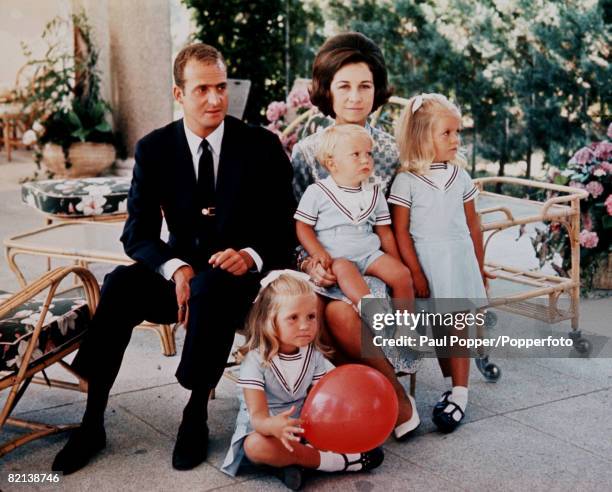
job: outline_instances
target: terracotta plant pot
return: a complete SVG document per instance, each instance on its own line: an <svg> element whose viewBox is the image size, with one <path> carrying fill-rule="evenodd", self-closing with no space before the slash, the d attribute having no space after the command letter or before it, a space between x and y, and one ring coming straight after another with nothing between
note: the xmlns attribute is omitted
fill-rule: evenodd
<svg viewBox="0 0 612 492"><path fill-rule="evenodd" d="M49 143L45 144L42 153L42 162L45 167L54 174L55 177L62 178L92 177L100 174L111 166L115 160L116 156L116 152L113 144L101 143L80 142L70 145L68 152L68 159L72 166L66 169L66 161L62 147L56 144Z"/></svg>

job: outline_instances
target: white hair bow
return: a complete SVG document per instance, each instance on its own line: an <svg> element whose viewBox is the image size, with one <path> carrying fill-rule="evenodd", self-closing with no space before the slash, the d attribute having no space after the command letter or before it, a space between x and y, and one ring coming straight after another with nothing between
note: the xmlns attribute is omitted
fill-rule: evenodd
<svg viewBox="0 0 612 492"><path fill-rule="evenodd" d="M306 282L310 281L310 276L305 273L289 269L285 269L281 270L274 270L269 272L265 277L260 280L261 291L271 283L278 279L282 275L288 275L293 277L298 280L306 281Z"/></svg>
<svg viewBox="0 0 612 492"><path fill-rule="evenodd" d="M413 114L421 108L425 99L427 99L428 94L420 94L416 96L415 96L414 100L412 104L412 110L411 108L412 114Z"/></svg>

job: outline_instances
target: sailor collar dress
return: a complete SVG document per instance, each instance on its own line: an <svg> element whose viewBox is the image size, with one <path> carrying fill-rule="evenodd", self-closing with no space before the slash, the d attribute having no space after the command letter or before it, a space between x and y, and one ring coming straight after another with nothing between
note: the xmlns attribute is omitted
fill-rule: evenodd
<svg viewBox="0 0 612 492"><path fill-rule="evenodd" d="M302 347L296 355L277 354L268 365L264 365L261 354L255 350L248 352L240 367L240 372L237 387L264 391L267 399L270 415L276 415L290 408L294 404L296 409L293 418L298 418L307 395L309 387L315 384L333 367L313 345L309 343L308 347ZM239 398L240 406L236 421L236 428L231 440L230 446L221 469L225 473L235 476L245 455L243 447L244 440L248 434L253 432L247 407L241 390ZM296 365L293 375L287 374L287 368L292 362Z"/></svg>
<svg viewBox="0 0 612 492"><path fill-rule="evenodd" d="M419 262L428 281L431 298L486 300L486 293L464 211L464 203L475 199L479 193L466 170L451 164L437 163L432 165L430 175L420 175L409 172L399 173L392 185L388 203L408 208L410 212L410 234L413 239Z"/></svg>

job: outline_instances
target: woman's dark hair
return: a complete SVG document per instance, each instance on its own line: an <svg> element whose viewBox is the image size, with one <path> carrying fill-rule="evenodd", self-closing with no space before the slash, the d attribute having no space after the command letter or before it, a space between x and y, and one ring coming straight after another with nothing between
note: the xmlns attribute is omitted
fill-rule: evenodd
<svg viewBox="0 0 612 492"><path fill-rule="evenodd" d="M393 91L388 82L386 65L380 48L369 38L359 32L348 32L331 37L320 48L315 58L312 76L312 85L309 91L311 101L324 114L335 118L332 96L330 89L331 83L336 72L346 65L361 62L366 63L372 73L375 91L372 112L387 102Z"/></svg>

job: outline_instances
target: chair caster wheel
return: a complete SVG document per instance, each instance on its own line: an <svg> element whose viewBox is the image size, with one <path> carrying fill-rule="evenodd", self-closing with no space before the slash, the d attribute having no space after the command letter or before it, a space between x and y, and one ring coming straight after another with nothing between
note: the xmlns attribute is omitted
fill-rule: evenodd
<svg viewBox="0 0 612 492"><path fill-rule="evenodd" d="M485 314L484 326L488 329L491 329L495 327L498 321L498 317L497 314L489 310L487 310Z"/></svg>
<svg viewBox="0 0 612 492"><path fill-rule="evenodd" d="M580 338L574 342L574 347L577 352L582 355L589 356L592 350L592 346L591 342L584 338Z"/></svg>
<svg viewBox="0 0 612 492"><path fill-rule="evenodd" d="M478 369L488 382L496 382L500 379L502 372L500 368L495 364L488 361L488 356L483 358L475 359L475 362Z"/></svg>

